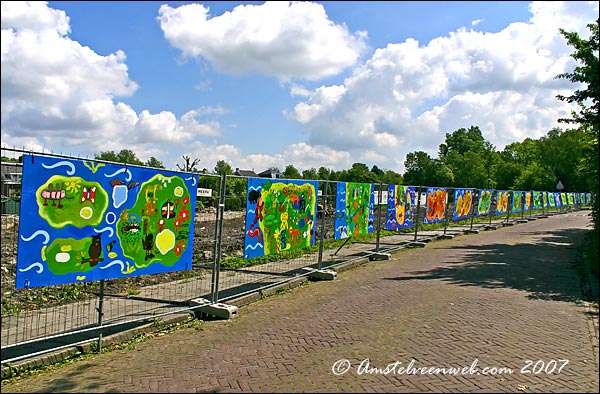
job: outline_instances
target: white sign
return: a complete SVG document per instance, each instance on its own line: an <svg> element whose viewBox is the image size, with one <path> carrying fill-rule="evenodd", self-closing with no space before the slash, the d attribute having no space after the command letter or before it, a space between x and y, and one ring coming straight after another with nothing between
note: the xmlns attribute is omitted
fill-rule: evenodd
<svg viewBox="0 0 600 394"><path fill-rule="evenodd" d="M561 181L559 181L556 187L557 190L563 190L564 188L564 187Z"/></svg>
<svg viewBox="0 0 600 394"><path fill-rule="evenodd" d="M212 195L212 189L197 188L197 196L200 197L211 197Z"/></svg>

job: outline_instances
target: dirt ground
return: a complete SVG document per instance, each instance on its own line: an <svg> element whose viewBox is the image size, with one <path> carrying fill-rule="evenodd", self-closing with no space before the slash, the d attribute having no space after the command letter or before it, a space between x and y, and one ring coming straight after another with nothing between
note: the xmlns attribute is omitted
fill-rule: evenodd
<svg viewBox="0 0 600 394"><path fill-rule="evenodd" d="M18 309L34 309L53 306L65 301L73 301L70 296L76 297L82 293L97 291L97 283L90 283L72 284L25 289L16 289L15 285L16 273L19 217L15 215L2 215L1 250L1 262L0 266L2 295L2 312ZM191 273L182 271L115 279L105 281L105 291L115 294L122 294L128 290L175 280L198 273L212 267L215 243L215 230L216 214L214 210L210 208L196 214L194 229L194 255ZM221 249L222 253L221 258L232 256L243 257L245 212L224 212L223 219ZM78 286L80 291L73 291Z"/></svg>

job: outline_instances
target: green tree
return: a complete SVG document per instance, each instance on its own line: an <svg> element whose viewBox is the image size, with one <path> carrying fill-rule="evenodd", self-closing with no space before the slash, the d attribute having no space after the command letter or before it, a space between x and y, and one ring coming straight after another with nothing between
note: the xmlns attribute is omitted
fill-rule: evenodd
<svg viewBox="0 0 600 394"><path fill-rule="evenodd" d="M140 165L145 165L141 160L137 158L136 154L132 151L128 149L123 149L117 154L113 151L104 151L99 154L95 154L95 159L118 163Z"/></svg>
<svg viewBox="0 0 600 394"><path fill-rule="evenodd" d="M402 185L404 180L401 174L399 174L391 170L385 170L380 178L380 181L386 184L398 185Z"/></svg>
<svg viewBox="0 0 600 394"><path fill-rule="evenodd" d="M307 169L302 172L302 179L311 180L318 180L319 178L319 176L316 169L314 168L309 168L311 169Z"/></svg>
<svg viewBox="0 0 600 394"><path fill-rule="evenodd" d="M220 175L232 175L234 172L230 164L223 160L218 160L214 168L214 173Z"/></svg>
<svg viewBox="0 0 600 394"><path fill-rule="evenodd" d="M332 176L332 170L329 169L325 167L321 166L318 170L318 178L321 180L332 180L336 178L331 178Z"/></svg>
<svg viewBox="0 0 600 394"><path fill-rule="evenodd" d="M426 152L420 151L408 153L405 160L405 173L403 177L406 184L417 186L447 186L451 184L453 180L453 175L450 169L441 162L440 160L431 158Z"/></svg>
<svg viewBox="0 0 600 394"><path fill-rule="evenodd" d="M583 39L575 32L568 32L563 29L559 29L560 33L566 38L568 44L576 50L570 56L580 64L572 71L559 74L555 78L566 79L582 87L577 89L570 96L556 95L557 99L571 103L576 103L579 108L579 112L571 111L571 118L560 118L559 122L578 125L588 138L589 147L584 162L587 170L590 189L595 195L592 212L594 220L594 227L595 233L592 239L591 253L590 260L595 261L594 271L598 276L598 255L599 243L598 239L599 223L599 207L598 202L600 185L598 176L599 170L599 155L598 157L600 120L599 111L599 100L600 86L598 78L599 68L600 37L599 31L600 17L595 22L587 25L591 33L588 40Z"/></svg>
<svg viewBox="0 0 600 394"><path fill-rule="evenodd" d="M300 173L292 164L286 166L284 171L282 175L287 179L301 179L302 177Z"/></svg>
<svg viewBox="0 0 600 394"><path fill-rule="evenodd" d="M462 128L457 130L452 133L446 133L445 143L439 145L439 159L450 170L453 179L448 186L466 187L487 187L489 176L485 158L490 144L483 137L478 126L472 126L467 129Z"/></svg>
<svg viewBox="0 0 600 394"><path fill-rule="evenodd" d="M162 162L158 160L158 159L154 157L149 157L151 158L147 160L146 165L146 166L155 168L159 168L163 169L165 168Z"/></svg>
<svg viewBox="0 0 600 394"><path fill-rule="evenodd" d="M353 163L351 168L348 170L343 172L342 177L339 178L339 180L349 182L372 183L378 182L377 176L371 172L366 164L362 163Z"/></svg>

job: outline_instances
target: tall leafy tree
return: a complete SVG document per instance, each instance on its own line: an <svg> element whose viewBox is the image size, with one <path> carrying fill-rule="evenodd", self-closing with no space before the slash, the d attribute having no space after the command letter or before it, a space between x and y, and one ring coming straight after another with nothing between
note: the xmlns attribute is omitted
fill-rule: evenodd
<svg viewBox="0 0 600 394"><path fill-rule="evenodd" d="M132 150L127 149L123 149L117 154L113 151L104 151L99 154L95 154L95 159L126 164L145 165L137 156Z"/></svg>
<svg viewBox="0 0 600 394"><path fill-rule="evenodd" d="M459 187L467 185L474 187L484 187L487 185L489 176L485 158L486 150L486 142L478 126L472 126L467 129L461 128L451 133L447 133L445 143L439 145L439 158L443 164L447 166L453 175L453 180L450 185Z"/></svg>
<svg viewBox="0 0 600 394"><path fill-rule="evenodd" d="M307 169L302 172L302 179L311 180L318 180L319 178L319 176L316 169L314 168L309 168L311 169Z"/></svg>
<svg viewBox="0 0 600 394"><path fill-rule="evenodd" d="M223 160L218 160L215 165L214 170L215 174L222 175L231 175L234 173L232 168L230 164Z"/></svg>
<svg viewBox="0 0 600 394"><path fill-rule="evenodd" d="M599 68L600 37L599 32L600 17L595 22L587 25L591 33L589 39L583 39L575 32L568 32L563 29L559 29L560 33L566 38L568 44L576 50L570 56L580 64L572 71L560 74L555 77L568 80L580 86L569 96L557 95L557 99L571 103L576 103L580 111L571 111L571 118L562 118L558 121L573 124L578 124L580 128L589 138L590 149L586 158L586 167L588 168L590 184L596 197L594 201L593 210L595 233L592 249L593 259L596 263L595 267L596 275L598 274L598 249L599 211L598 200L600 187L598 178L599 166L599 155L598 157L600 120L599 113L599 98L600 88L598 75Z"/></svg>
<svg viewBox="0 0 600 394"><path fill-rule="evenodd" d="M449 186L453 181L453 175L449 168L443 164L440 160L431 158L426 152L422 151L408 153L405 160L405 167L406 171L403 177L406 184L417 186Z"/></svg>
<svg viewBox="0 0 600 394"><path fill-rule="evenodd" d="M292 165L290 164L286 166L284 171L282 175L287 179L301 179L302 177L299 171Z"/></svg>
<svg viewBox="0 0 600 394"><path fill-rule="evenodd" d="M158 160L158 159L154 157L149 157L151 158L147 160L145 164L150 167L163 169L165 168L162 162Z"/></svg>

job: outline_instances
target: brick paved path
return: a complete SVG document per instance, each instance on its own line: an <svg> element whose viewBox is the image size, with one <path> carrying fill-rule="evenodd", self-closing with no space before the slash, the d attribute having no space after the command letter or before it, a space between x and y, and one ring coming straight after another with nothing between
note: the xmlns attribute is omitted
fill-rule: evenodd
<svg viewBox="0 0 600 394"><path fill-rule="evenodd" d="M593 340L577 274L573 266L576 250L590 221L586 211L579 211L472 235L459 236L452 240L434 241L422 249L409 249L395 253L390 261L375 261L340 273L334 281L312 283L241 308L234 320L203 323L204 330L183 329L136 344L134 348L107 352L1 386L4 392L431 392L598 392L597 347L593 349ZM350 367L346 373L335 375L332 370L334 362L348 359ZM445 374L440 371L418 372L428 367L465 369L462 374ZM484 367L511 368L494 374L483 374ZM532 363L527 372L520 370L528 365L529 359ZM339 374L345 362L337 362Z"/></svg>

